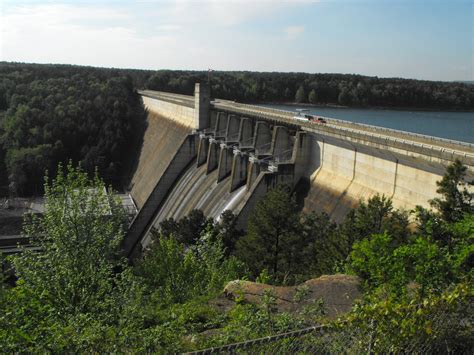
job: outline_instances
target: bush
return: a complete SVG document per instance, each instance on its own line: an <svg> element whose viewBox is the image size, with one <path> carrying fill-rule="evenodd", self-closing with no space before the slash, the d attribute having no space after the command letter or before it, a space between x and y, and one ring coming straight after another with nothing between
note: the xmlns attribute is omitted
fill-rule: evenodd
<svg viewBox="0 0 474 355"><path fill-rule="evenodd" d="M150 293L154 294L164 304L183 303L199 296L221 291L226 282L243 277L246 273L244 265L234 257L226 257L221 240L212 238L212 232L206 231L200 237L195 245L191 247L186 247L171 236L156 235L152 245L136 268L136 274L142 278Z"/></svg>

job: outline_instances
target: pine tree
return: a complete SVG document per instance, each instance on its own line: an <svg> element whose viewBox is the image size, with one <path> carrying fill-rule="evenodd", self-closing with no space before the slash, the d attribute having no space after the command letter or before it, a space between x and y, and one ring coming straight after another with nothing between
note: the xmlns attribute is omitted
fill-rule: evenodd
<svg viewBox="0 0 474 355"><path fill-rule="evenodd" d="M295 97L295 101L298 103L302 103L306 100L306 96L305 91L303 86L300 86L297 91Z"/></svg>
<svg viewBox="0 0 474 355"><path fill-rule="evenodd" d="M441 181L436 182L438 187L437 192L442 195L442 198L436 198L430 201L431 205L437 209L445 221L450 222L455 222L461 220L464 213L474 213L474 205L472 204L473 194L469 192L467 188L468 184L465 179L467 167L463 165L461 161L457 159L455 162L447 167L446 172Z"/></svg>
<svg viewBox="0 0 474 355"><path fill-rule="evenodd" d="M315 90L313 89L312 89L308 97L308 101L312 104L316 104L317 102L317 95Z"/></svg>
<svg viewBox="0 0 474 355"><path fill-rule="evenodd" d="M267 269L275 281L279 282L284 281L286 276L297 267L300 252L299 243L302 240L298 234L299 227L299 215L297 206L287 186L280 186L268 192L266 196L258 202L249 220L247 235L240 239L237 243L237 256L242 260L246 262L255 276L259 274L262 270Z"/></svg>

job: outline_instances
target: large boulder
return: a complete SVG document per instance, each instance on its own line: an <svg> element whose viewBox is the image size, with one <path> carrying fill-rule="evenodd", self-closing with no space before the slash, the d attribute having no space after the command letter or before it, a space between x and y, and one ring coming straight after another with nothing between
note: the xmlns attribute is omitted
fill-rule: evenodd
<svg viewBox="0 0 474 355"><path fill-rule="evenodd" d="M318 300L322 301L326 315L331 318L335 317L340 314L348 312L351 308L355 300L361 298L360 282L359 278L355 276L338 274L334 275L324 275L318 278L309 280L297 286L275 286L247 281L237 280L229 282L224 289L224 293L227 298L234 301L245 302L258 305L261 304L265 295L272 295L275 299L276 307L279 312L294 312L301 311L305 307L312 304Z"/></svg>

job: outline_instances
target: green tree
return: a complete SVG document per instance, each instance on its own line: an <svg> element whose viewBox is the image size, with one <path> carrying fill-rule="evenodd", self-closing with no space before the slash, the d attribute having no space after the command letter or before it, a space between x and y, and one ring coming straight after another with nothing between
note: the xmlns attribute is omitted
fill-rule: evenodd
<svg viewBox="0 0 474 355"><path fill-rule="evenodd" d="M420 286L420 291L423 295L429 290L440 290L455 280L453 274L449 255L435 243L424 237L418 237L406 244L396 247L391 237L387 234L376 234L354 244L350 257L350 268L366 281L368 287L375 288L385 285L392 292L396 294L404 294L407 290L406 286L412 281Z"/></svg>
<svg viewBox="0 0 474 355"><path fill-rule="evenodd" d="M337 225L331 221L330 216L324 213L320 214L313 212L302 214L301 222L302 230L300 234L302 255L299 262L301 273L305 275L305 279L312 278L325 274L331 273L335 265L342 262L347 256L349 252L349 247L345 238L338 231Z"/></svg>
<svg viewBox="0 0 474 355"><path fill-rule="evenodd" d="M222 241L223 245L225 249L226 255L230 255L234 253L237 241L245 234L242 230L237 229L237 216L230 211L226 209L221 215L219 222L215 227L218 236Z"/></svg>
<svg viewBox="0 0 474 355"><path fill-rule="evenodd" d="M343 87L340 92L338 96L338 103L342 105L350 105L352 102L352 96L349 88L345 87Z"/></svg>
<svg viewBox="0 0 474 355"><path fill-rule="evenodd" d="M465 214L463 219L449 226L450 232L452 235L452 242L450 246L452 250L452 261L455 272L458 277L462 277L466 276L472 280L474 277L474 214L470 213L471 214Z"/></svg>
<svg viewBox="0 0 474 355"><path fill-rule="evenodd" d="M393 245L391 237L388 234L384 233L382 234L375 234L368 238L355 242L352 249L349 259L350 270L354 272L366 282L369 287L377 287L389 281L391 275L386 272L391 267L391 258L393 251Z"/></svg>
<svg viewBox="0 0 474 355"><path fill-rule="evenodd" d="M418 230L423 235L428 235L441 244L441 245L451 247L453 240L452 223L462 220L464 216L474 213L474 204L472 203L473 195L468 189L468 185L473 184L465 181L466 169L468 169L458 160L448 166L442 180L437 182L438 188L437 192L442 196L429 201L436 210L429 210L418 205L414 211L418 224Z"/></svg>
<svg viewBox="0 0 474 355"><path fill-rule="evenodd" d="M318 103L317 102L317 95L315 90L313 89L312 89L309 94L308 99L309 103L314 104Z"/></svg>
<svg viewBox="0 0 474 355"><path fill-rule="evenodd" d="M211 225L215 222L210 218L206 218L201 210L194 209L188 215L177 221L172 218L167 219L160 223L160 233L166 236L170 236L171 235L178 240L178 242L188 245L194 244L199 238L203 231L205 231L208 225Z"/></svg>
<svg viewBox="0 0 474 355"><path fill-rule="evenodd" d="M455 162L448 166L444 175L441 181L437 182L438 189L437 192L442 195L442 198L436 198L430 201L431 205L438 210L444 220L448 222L454 222L460 220L464 213L474 213L473 194L469 192L468 187L469 184L465 180L467 169L460 160L456 160Z"/></svg>
<svg viewBox="0 0 474 355"><path fill-rule="evenodd" d="M378 234L386 232L392 236L394 241L399 244L408 238L409 233L408 228L409 223L408 218L408 213L406 212L394 209L391 199L387 198L386 196L378 194L370 198L366 202L362 201L359 206L350 212L346 217L341 226L341 232L347 240L350 247L355 241L359 241L364 238L373 234Z"/></svg>
<svg viewBox="0 0 474 355"><path fill-rule="evenodd" d="M305 91L303 86L300 86L297 91L295 95L295 100L297 103L301 103L305 102L306 98L306 96Z"/></svg>
<svg viewBox="0 0 474 355"><path fill-rule="evenodd" d="M249 218L248 233L237 242L236 255L250 267L255 277L264 269L268 269L271 275L276 282L286 281L289 275L298 269L298 264L301 254L300 243L301 239L298 230L300 229L298 208L287 186L280 185L267 193L265 197L256 204L255 208Z"/></svg>
<svg viewBox="0 0 474 355"><path fill-rule="evenodd" d="M155 232L152 245L135 268L135 273L142 278L148 290L159 302L160 306L175 303L183 303L199 296L207 295L220 291L226 282L245 276L245 266L234 257L226 257L222 241L214 238L214 232L209 229L196 238L196 243L191 247L187 247L171 236L165 236Z"/></svg>
<svg viewBox="0 0 474 355"><path fill-rule="evenodd" d="M53 306L60 314L71 314L104 311L111 292L115 276L113 272L114 268L123 266L119 253L119 246L124 234L124 212L120 202L116 200L112 194L106 192L103 182L97 177L90 179L80 170L69 165L64 173L60 165L58 174L51 184L45 183L45 214L40 217L33 215L27 216L24 227L25 234L31 237L32 243L42 250L40 254L27 249L13 260L15 271L20 280L24 280L26 285L47 298L47 302Z"/></svg>
<svg viewBox="0 0 474 355"><path fill-rule="evenodd" d="M11 259L18 280L16 286L7 292L6 311L0 320L9 325L0 343L4 350L33 352L44 351L101 351L125 344L132 339L139 344L135 331L139 326L141 317L141 286L133 279L129 268L121 256L120 243L124 234L125 213L119 200L106 190L104 183L97 176L90 178L84 172L70 164L65 170L59 165L58 174L54 180L45 184L45 210L42 216L30 215L25 217L24 232L38 250L26 249Z"/></svg>
<svg viewBox="0 0 474 355"><path fill-rule="evenodd" d="M472 299L474 295L472 285L465 283L460 283L449 287L441 293L430 293L426 295L416 294L411 297L397 297L384 295L380 297L372 294L366 295L361 303L356 306L341 326L345 334L358 334L352 342L345 347L345 351L351 353L365 353L369 348L375 353L439 353L469 353L474 345L472 334L472 324L464 320L472 318Z"/></svg>

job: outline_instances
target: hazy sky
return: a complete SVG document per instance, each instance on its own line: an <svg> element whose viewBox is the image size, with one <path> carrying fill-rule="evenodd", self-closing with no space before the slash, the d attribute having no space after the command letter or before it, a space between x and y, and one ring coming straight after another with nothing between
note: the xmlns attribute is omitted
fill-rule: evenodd
<svg viewBox="0 0 474 355"><path fill-rule="evenodd" d="M280 1L258 0L170 1L160 0L112 1L42 1L0 0L0 60L45 63L66 63L97 66L154 69L193 69L328 72L354 73L386 77L404 77L437 80L473 80L474 12L472 1L448 0L444 1L426 0L313 1L307 0Z"/></svg>

